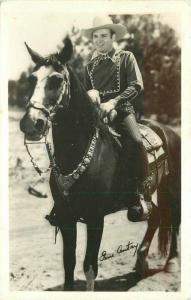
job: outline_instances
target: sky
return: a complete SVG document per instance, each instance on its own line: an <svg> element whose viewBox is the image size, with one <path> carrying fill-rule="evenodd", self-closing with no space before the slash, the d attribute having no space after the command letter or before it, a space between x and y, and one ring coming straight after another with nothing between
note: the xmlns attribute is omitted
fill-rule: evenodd
<svg viewBox="0 0 191 300"><path fill-rule="evenodd" d="M72 25L76 23L75 16L66 15L60 14L55 15L51 14L45 14L41 13L35 14L27 13L24 15L14 17L10 17L7 28L7 38L9 63L8 70L8 77L12 79L17 79L22 71L26 69L31 62L30 57L25 47L24 42L26 41L29 46L36 51L42 55L46 55L56 51L58 43L60 44L68 29L70 29Z"/></svg>
<svg viewBox="0 0 191 300"><path fill-rule="evenodd" d="M24 42L26 41L29 46L40 54L45 55L55 52L57 50L57 46L60 45L63 38L72 25L75 25L80 28L87 28L91 23L93 14L81 13L74 13L74 10L68 12L56 10L54 11L38 9L35 5L32 10L28 9L22 10L10 10L6 13L4 23L4 35L6 36L5 41L6 54L8 73L8 78L16 80L18 79L22 71L25 71L31 63L30 57L25 47ZM166 23L176 30L178 37L180 37L180 23L175 15L169 14L161 14L161 22Z"/></svg>

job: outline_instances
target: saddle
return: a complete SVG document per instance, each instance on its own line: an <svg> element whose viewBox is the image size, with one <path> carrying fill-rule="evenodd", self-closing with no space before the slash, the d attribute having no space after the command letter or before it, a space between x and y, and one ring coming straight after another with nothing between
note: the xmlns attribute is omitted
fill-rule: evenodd
<svg viewBox="0 0 191 300"><path fill-rule="evenodd" d="M167 154L164 143L165 136L162 140L162 137L157 134L153 129L146 125L141 123L138 123L138 124L142 138L143 144L147 152L148 159L149 165L151 168L156 163L160 164L160 162L165 160L167 158ZM120 147L122 148L120 140L121 136L120 134L116 132L114 128L110 127L109 126L109 130L111 134Z"/></svg>
<svg viewBox="0 0 191 300"><path fill-rule="evenodd" d="M156 132L147 126L139 123L138 125L140 130L143 142L143 144L147 152L147 153L149 164L153 163L156 160L158 160L165 156L165 151L163 146L163 142L159 135L155 133Z"/></svg>
<svg viewBox="0 0 191 300"><path fill-rule="evenodd" d="M165 162L165 169L164 169L166 176L169 172L168 163L167 158L168 158L166 138L163 130L158 123L151 122L146 120L142 120L143 123L138 123L139 128L142 136L143 144L147 152L151 177L155 176L154 174L156 173L156 178L158 178L158 170L160 167L161 163ZM53 226L55 226L55 240L56 242L57 229L59 224L58 223L55 212L55 208L54 206L50 214L45 217L50 223ZM108 127L108 129L115 142L115 144L122 148L122 146L120 141L121 135L115 131L115 129L111 127ZM82 220L79 221L83 222Z"/></svg>

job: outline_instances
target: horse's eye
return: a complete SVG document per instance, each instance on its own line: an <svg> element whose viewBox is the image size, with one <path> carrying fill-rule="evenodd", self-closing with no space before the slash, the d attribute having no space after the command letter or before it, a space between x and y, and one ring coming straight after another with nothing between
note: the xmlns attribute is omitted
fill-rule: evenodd
<svg viewBox="0 0 191 300"><path fill-rule="evenodd" d="M34 91L37 81L37 77L33 75L30 75L30 77L28 77L28 84L27 93L27 97L30 99Z"/></svg>
<svg viewBox="0 0 191 300"><path fill-rule="evenodd" d="M58 89L60 86L63 80L63 78L55 76L53 77L51 77L48 82L48 86L47 87L52 90L53 89Z"/></svg>

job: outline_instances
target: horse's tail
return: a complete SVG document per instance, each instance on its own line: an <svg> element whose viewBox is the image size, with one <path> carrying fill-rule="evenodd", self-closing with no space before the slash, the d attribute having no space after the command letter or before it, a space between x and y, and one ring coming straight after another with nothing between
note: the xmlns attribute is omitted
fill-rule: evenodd
<svg viewBox="0 0 191 300"><path fill-rule="evenodd" d="M159 214L160 222L159 226L158 239L158 249L161 256L166 256L168 251L168 246L170 242L171 234L172 230L172 226L171 209L169 200L168 197L167 199L168 195L163 188L158 191L158 198ZM165 185L164 183L163 186Z"/></svg>
<svg viewBox="0 0 191 300"><path fill-rule="evenodd" d="M166 256L167 254L173 230L178 232L180 224L181 214L181 143L180 136L173 131L169 128L154 121L144 120L143 124L145 124L153 129L161 138L163 142L164 148L168 157L169 175L163 177L162 181L158 190L158 196L159 216L160 220L158 236L158 245L159 251L162 256Z"/></svg>
<svg viewBox="0 0 191 300"><path fill-rule="evenodd" d="M169 128L162 128L165 135L166 142L166 149L168 156L169 175L164 177L161 183L161 185L158 191L158 203L159 207L160 221L158 237L158 246L161 256L166 256L168 251L171 240L172 232L178 233L181 220L181 142L180 138L174 131Z"/></svg>

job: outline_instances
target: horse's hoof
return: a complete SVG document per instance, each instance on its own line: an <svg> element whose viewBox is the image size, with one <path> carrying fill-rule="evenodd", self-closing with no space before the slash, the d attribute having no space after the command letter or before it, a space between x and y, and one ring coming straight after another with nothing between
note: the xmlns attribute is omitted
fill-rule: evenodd
<svg viewBox="0 0 191 300"><path fill-rule="evenodd" d="M74 287L73 284L64 284L64 291L74 291Z"/></svg>
<svg viewBox="0 0 191 300"><path fill-rule="evenodd" d="M145 278L147 276L149 269L149 265L147 261L148 260L141 261L140 263L140 260L137 260L137 261L134 268L137 275L141 278Z"/></svg>
<svg viewBox="0 0 191 300"><path fill-rule="evenodd" d="M165 269L164 267L165 272L171 273L175 273L179 271L179 265L177 259L178 258L172 258L174 259L170 259L166 264Z"/></svg>

